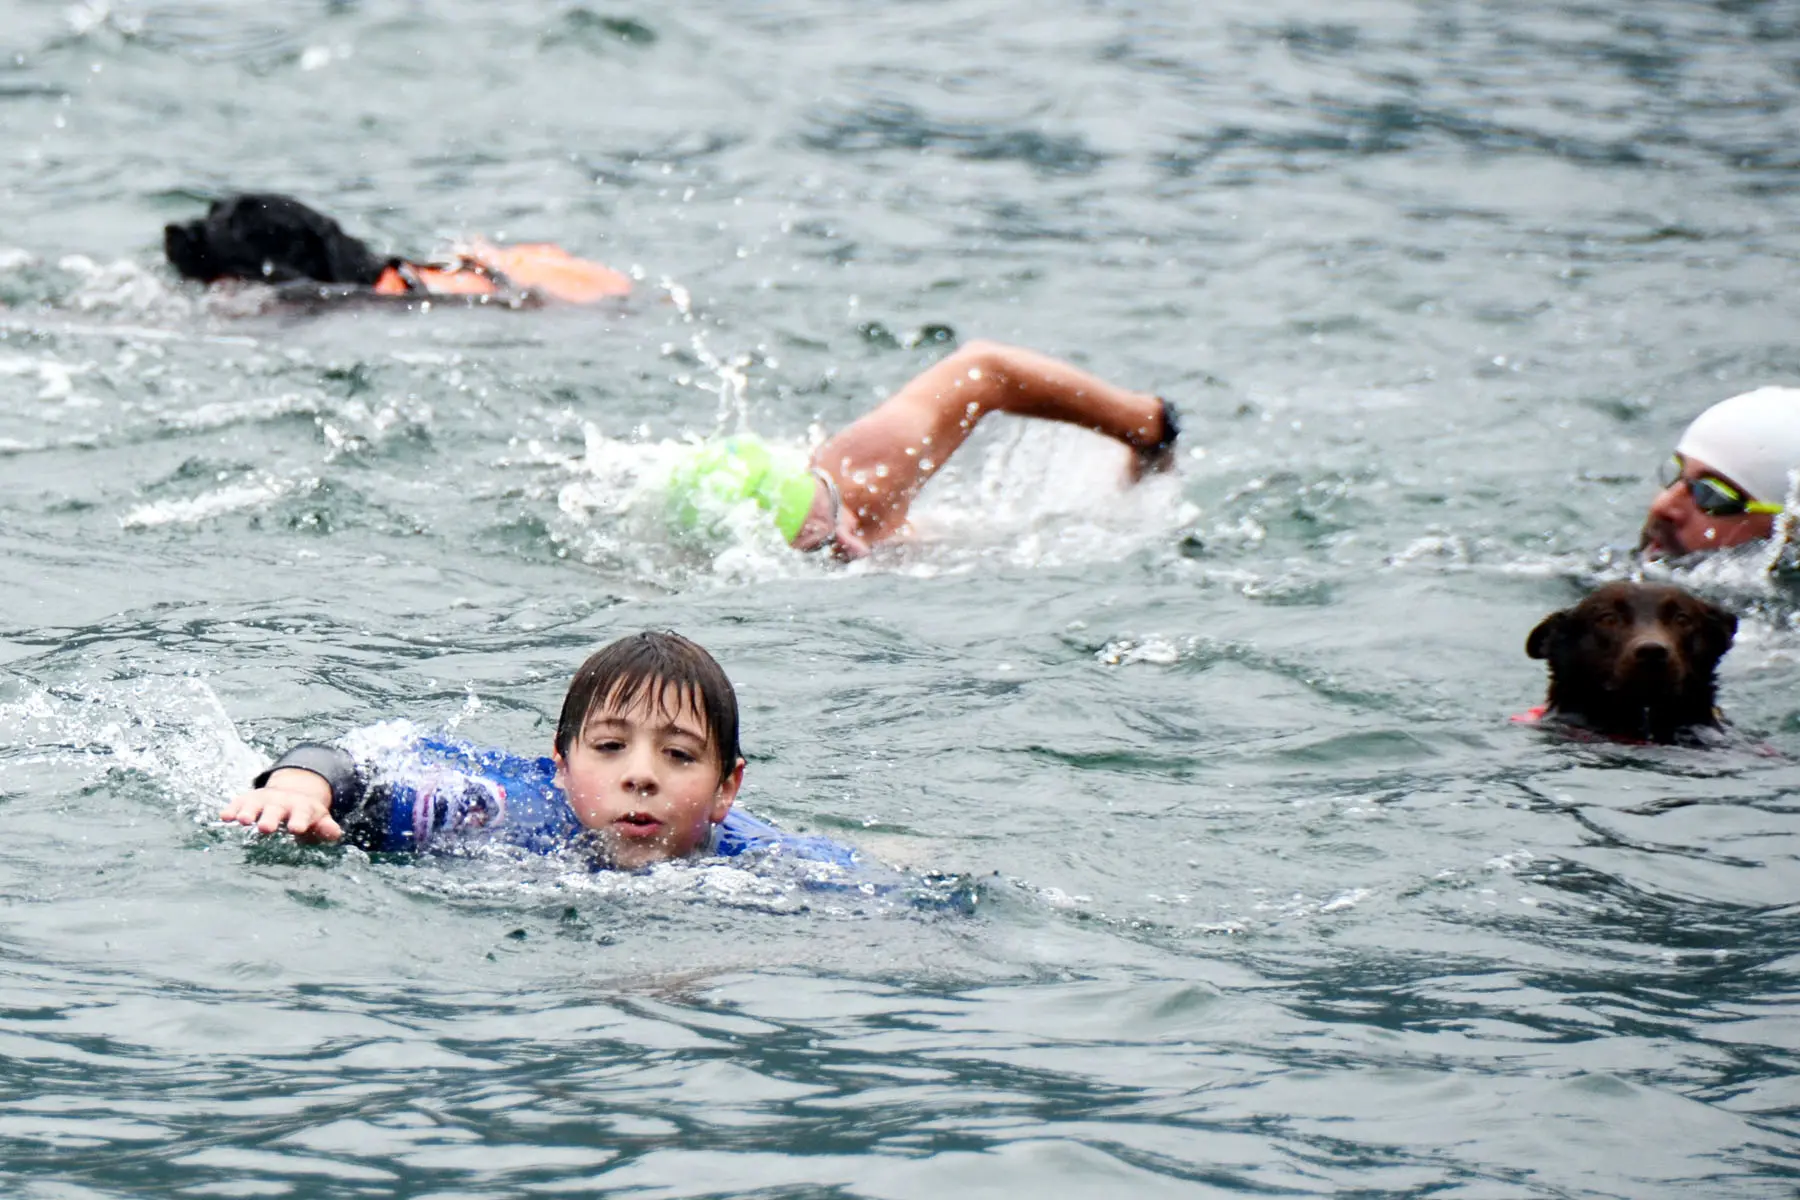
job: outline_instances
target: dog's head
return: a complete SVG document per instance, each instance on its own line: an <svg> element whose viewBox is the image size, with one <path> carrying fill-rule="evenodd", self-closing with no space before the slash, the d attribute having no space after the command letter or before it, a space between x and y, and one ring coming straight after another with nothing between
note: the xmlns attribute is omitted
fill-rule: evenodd
<svg viewBox="0 0 1800 1200"><path fill-rule="evenodd" d="M345 233L334 220L287 196L275 194L241 194L214 202L204 219L165 226L165 254L171 264L185 277L211 282L225 277L276 283L306 280L328 283L373 284L385 265L363 242Z"/></svg>
<svg viewBox="0 0 1800 1200"><path fill-rule="evenodd" d="M1603 585L1571 608L1549 614L1527 637L1526 654L1548 662L1550 676L1549 709L1609 734L1667 740L1682 726L1717 724L1714 706L1716 667L1734 639L1738 619L1731 613L1672 585L1623 582Z"/></svg>

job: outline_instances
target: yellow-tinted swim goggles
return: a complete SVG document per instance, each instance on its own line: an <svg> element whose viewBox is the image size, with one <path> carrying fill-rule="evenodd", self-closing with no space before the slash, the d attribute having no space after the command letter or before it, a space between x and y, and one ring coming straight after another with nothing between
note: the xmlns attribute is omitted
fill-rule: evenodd
<svg viewBox="0 0 1800 1200"><path fill-rule="evenodd" d="M1659 468L1658 481L1665 489L1679 482L1684 483L1696 507L1704 514L1716 517L1749 514L1776 514L1783 511L1783 505L1747 499L1734 485L1709 474L1684 480L1685 462L1681 454L1674 454Z"/></svg>

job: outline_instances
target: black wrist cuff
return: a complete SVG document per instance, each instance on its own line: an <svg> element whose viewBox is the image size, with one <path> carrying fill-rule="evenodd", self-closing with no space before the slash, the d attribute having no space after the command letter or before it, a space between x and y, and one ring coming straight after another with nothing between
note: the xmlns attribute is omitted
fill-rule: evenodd
<svg viewBox="0 0 1800 1200"><path fill-rule="evenodd" d="M354 807L360 798L362 787L356 772L354 759L349 753L337 747L303 742L289 750L253 780L253 787L263 787L276 770L299 769L318 775L328 783L331 793L331 812L334 818L341 818Z"/></svg>
<svg viewBox="0 0 1800 1200"><path fill-rule="evenodd" d="M1157 443L1149 449L1152 454L1168 450L1174 446L1181 432L1179 415L1174 405L1164 397L1158 397L1162 410L1162 432Z"/></svg>

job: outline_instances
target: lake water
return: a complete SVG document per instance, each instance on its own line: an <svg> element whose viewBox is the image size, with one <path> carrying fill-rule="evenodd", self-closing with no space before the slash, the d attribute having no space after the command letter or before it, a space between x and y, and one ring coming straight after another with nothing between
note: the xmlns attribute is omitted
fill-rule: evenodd
<svg viewBox="0 0 1800 1200"><path fill-rule="evenodd" d="M22 1197L976 1196L1789 1197L1800 1183L1800 626L1753 557L1711 562L1685 579L1744 616L1722 695L1743 737L1712 751L1574 744L1507 721L1544 689L1524 635L1596 580L1623 574L1656 463L1694 412L1740 389L1800 379L1800 7L1787 0L1581 4L774 0L250 3L14 0L0 17L0 550L0 1194ZM247 838L208 819L259 763L288 744L398 715L524 751L544 752L567 673L592 648L644 626L681 629L717 654L743 696L750 809L852 843L973 905L827 895L715 863L615 876L478 858L407 863ZM707 553L672 543L631 501L630 467L674 439L745 427L797 445L849 420L961 339L1026 343L1181 404L1188 429L1177 475L1121 491L1117 451L1089 434L992 421L925 495L917 542L844 569L751 536ZM633 299L605 310L276 313L179 284L160 261L160 228L232 189L291 190L385 248L421 253L461 233L556 241L638 276Z"/></svg>

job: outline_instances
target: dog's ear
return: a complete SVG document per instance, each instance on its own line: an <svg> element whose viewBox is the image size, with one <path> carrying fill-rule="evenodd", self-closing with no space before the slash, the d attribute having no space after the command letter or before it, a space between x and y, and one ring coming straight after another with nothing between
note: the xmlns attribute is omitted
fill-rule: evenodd
<svg viewBox="0 0 1800 1200"><path fill-rule="evenodd" d="M1528 635L1525 647L1528 657L1535 659L1545 659L1549 658L1551 643L1562 633L1562 628L1568 617L1567 609L1548 614Z"/></svg>
<svg viewBox="0 0 1800 1200"><path fill-rule="evenodd" d="M1700 624L1704 644L1710 657L1716 662L1732 647L1739 620L1735 614L1709 602L1702 602Z"/></svg>

